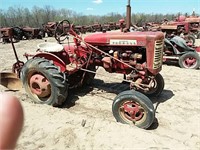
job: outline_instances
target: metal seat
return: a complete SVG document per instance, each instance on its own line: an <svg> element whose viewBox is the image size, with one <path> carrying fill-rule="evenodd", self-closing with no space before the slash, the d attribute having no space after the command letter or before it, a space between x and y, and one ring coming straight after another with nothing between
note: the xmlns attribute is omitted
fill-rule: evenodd
<svg viewBox="0 0 200 150"><path fill-rule="evenodd" d="M45 43L41 43L37 45L37 46L40 51L49 52L59 52L63 50L63 46L61 44L50 42L43 42Z"/></svg>

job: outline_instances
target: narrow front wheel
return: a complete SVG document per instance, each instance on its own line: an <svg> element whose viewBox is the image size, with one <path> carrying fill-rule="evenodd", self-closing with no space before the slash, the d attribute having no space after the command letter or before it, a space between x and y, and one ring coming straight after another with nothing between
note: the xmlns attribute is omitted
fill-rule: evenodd
<svg viewBox="0 0 200 150"><path fill-rule="evenodd" d="M117 121L126 124L131 124L136 126L140 128L147 129L153 123L155 116L155 112L153 104L148 97L147 97L143 94L139 92L131 90L129 90L121 93L114 99L112 107L112 111L114 116Z"/></svg>

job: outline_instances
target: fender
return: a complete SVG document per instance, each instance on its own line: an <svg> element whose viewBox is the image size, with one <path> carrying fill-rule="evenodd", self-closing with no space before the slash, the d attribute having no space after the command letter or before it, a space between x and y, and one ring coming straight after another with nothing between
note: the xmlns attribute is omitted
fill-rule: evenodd
<svg viewBox="0 0 200 150"><path fill-rule="evenodd" d="M60 66L61 71L64 72L66 71L66 65L63 60L62 60L58 57L55 55L51 53L47 53L44 52L36 54L33 58L37 57L44 58L48 60L53 61L54 65L58 66L59 68Z"/></svg>

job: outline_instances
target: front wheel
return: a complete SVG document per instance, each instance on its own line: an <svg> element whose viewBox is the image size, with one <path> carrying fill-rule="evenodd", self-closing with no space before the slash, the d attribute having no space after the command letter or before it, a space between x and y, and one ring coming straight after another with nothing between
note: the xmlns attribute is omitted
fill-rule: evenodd
<svg viewBox="0 0 200 150"><path fill-rule="evenodd" d="M195 52L190 52L183 54L179 59L179 66L182 68L192 69L196 69L200 67L200 59L199 55Z"/></svg>
<svg viewBox="0 0 200 150"><path fill-rule="evenodd" d="M161 74L159 72L153 79L149 78L145 79L144 83L146 84L150 84L150 86L149 90L145 91L141 91L142 93L146 95L151 97L152 96L159 96L162 92L164 88L165 82L164 84L164 80Z"/></svg>
<svg viewBox="0 0 200 150"><path fill-rule="evenodd" d="M35 58L28 60L23 67L21 73L21 79L23 83L25 89L29 96L32 98L34 102L42 104L46 104L50 105L55 106L61 105L66 99L68 92L68 85L64 75L57 66L56 67L53 63L46 59L40 58Z"/></svg>
<svg viewBox="0 0 200 150"><path fill-rule="evenodd" d="M147 97L143 94L139 92L131 90L130 90L120 93L114 100L112 106L112 111L114 116L117 121L125 124L129 124L134 125L140 128L146 129L149 127L150 127L154 120L155 116L155 112L153 104L148 97Z"/></svg>

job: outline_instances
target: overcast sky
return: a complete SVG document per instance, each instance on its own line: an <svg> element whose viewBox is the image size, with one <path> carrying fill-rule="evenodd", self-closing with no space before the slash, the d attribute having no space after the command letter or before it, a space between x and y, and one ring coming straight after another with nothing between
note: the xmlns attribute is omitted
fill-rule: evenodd
<svg viewBox="0 0 200 150"><path fill-rule="evenodd" d="M113 12L121 14L124 14L126 11L126 7L128 0L52 0L0 0L0 9L6 10L10 7L21 7L28 8L31 10L33 6L37 6L39 7L50 6L55 9L59 9L63 8L70 9L77 12L77 13L81 13L86 15L90 14L99 15L104 15L108 13ZM131 0L132 13L161 13L165 14L168 13L179 13L177 12L187 13L191 14L194 9L196 13L200 14L200 0Z"/></svg>

